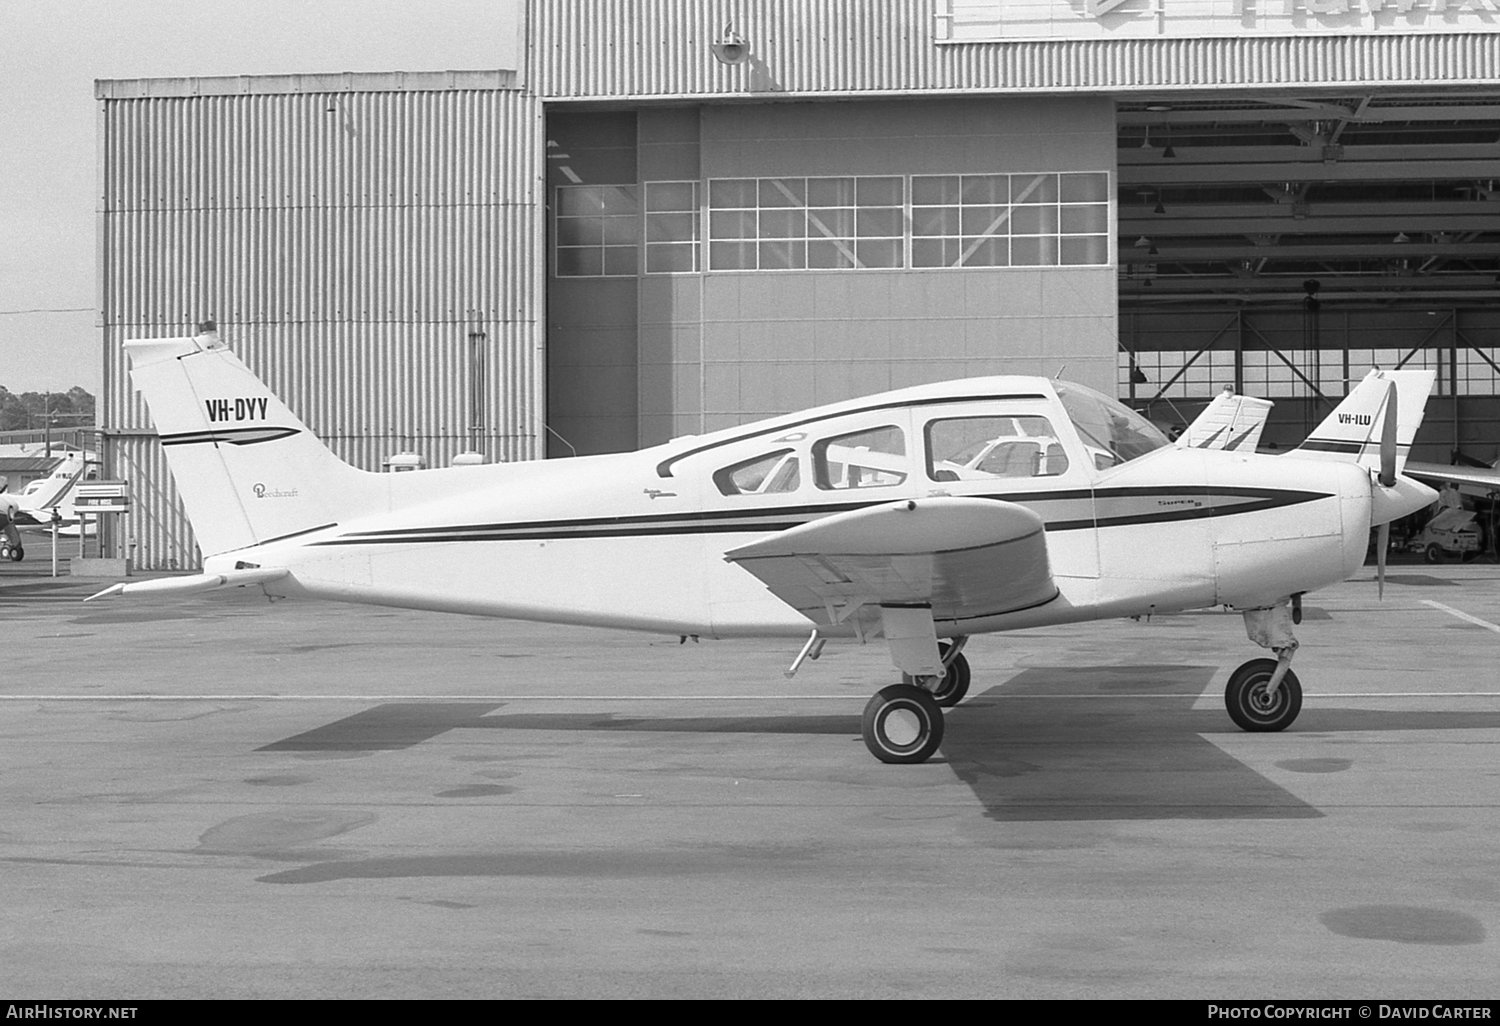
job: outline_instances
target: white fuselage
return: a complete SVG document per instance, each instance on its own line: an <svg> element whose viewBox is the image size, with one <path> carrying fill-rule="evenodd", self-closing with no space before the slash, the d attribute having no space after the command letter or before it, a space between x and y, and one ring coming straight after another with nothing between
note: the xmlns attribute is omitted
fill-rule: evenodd
<svg viewBox="0 0 1500 1026"><path fill-rule="evenodd" d="M1047 415L1068 459L1051 461L1041 476L969 481L938 472L923 448L938 421L990 414L984 397L924 399L898 408L845 404L810 420L796 415L620 455L379 475L367 485L391 489L384 514L342 517L332 527L211 557L207 571L272 565L292 572L270 589L341 600L523 619L706 636L805 635L811 624L723 553L776 531L861 506L940 495L996 497L1032 508L1046 523L1046 548L1060 597L1044 605L956 626L937 622L940 636L1213 606L1258 607L1346 579L1364 560L1371 521L1370 472L1355 464L1167 446L1106 470L1051 397L1009 397L1003 411ZM827 446L862 429L892 428L905 432L905 451L870 457L871 470L851 474L848 450ZM812 473L820 454L842 460L836 475ZM805 469L787 479L785 454L805 460ZM763 456L768 472L735 471Z"/></svg>

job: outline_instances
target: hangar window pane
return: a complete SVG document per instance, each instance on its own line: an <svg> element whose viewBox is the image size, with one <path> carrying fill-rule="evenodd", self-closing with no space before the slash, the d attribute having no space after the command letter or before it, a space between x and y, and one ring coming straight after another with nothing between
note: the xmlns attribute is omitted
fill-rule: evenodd
<svg viewBox="0 0 1500 1026"><path fill-rule="evenodd" d="M851 177L817 178L809 180L806 195L807 205L811 207L852 207L854 203L855 179Z"/></svg>
<svg viewBox="0 0 1500 1026"><path fill-rule="evenodd" d="M960 178L954 174L946 176L912 176L912 203L914 207L923 206L956 205L960 202Z"/></svg>
<svg viewBox="0 0 1500 1026"><path fill-rule="evenodd" d="M697 182L687 181L685 182L646 182L647 208L649 212L681 211L697 211Z"/></svg>
<svg viewBox="0 0 1500 1026"><path fill-rule="evenodd" d="M950 266L987 266L1009 266L1011 262L1009 245L1010 239L1003 237L976 237L962 239L962 246L958 248L958 258Z"/></svg>
<svg viewBox="0 0 1500 1026"><path fill-rule="evenodd" d="M947 235L954 236L959 235L959 211L957 207L934 207L924 208L914 206L912 210L912 233L914 237Z"/></svg>
<svg viewBox="0 0 1500 1026"><path fill-rule="evenodd" d="M854 253L851 243L838 240L824 240L813 240L808 245L808 266L812 268L829 269L849 269L856 266Z"/></svg>
<svg viewBox="0 0 1500 1026"><path fill-rule="evenodd" d="M1080 204L1078 205L1064 205L1060 211L1060 231L1066 235L1091 234L1107 234L1108 218L1108 204Z"/></svg>
<svg viewBox="0 0 1500 1026"><path fill-rule="evenodd" d="M753 241L726 241L710 243L710 267L719 270L754 270L757 266L757 247Z"/></svg>
<svg viewBox="0 0 1500 1026"><path fill-rule="evenodd" d="M556 190L554 236L556 276L563 277L631 276L637 273L640 216L637 187L621 185L603 186L559 186Z"/></svg>
<svg viewBox="0 0 1500 1026"><path fill-rule="evenodd" d="M856 257L861 266L868 267L898 268L902 266L902 247L900 239L877 239L871 240L861 239L856 242Z"/></svg>
<svg viewBox="0 0 1500 1026"><path fill-rule="evenodd" d="M818 489L837 490L898 485L907 478L904 431L892 425L827 438L815 443L812 449L815 479Z"/></svg>
<svg viewBox="0 0 1500 1026"><path fill-rule="evenodd" d="M759 237L763 239L773 238L782 239L805 239L807 235L807 214L802 210L770 210L762 211L759 218Z"/></svg>
<svg viewBox="0 0 1500 1026"><path fill-rule="evenodd" d="M1049 204L1056 203L1058 198L1058 174L1041 174L1037 175L1011 175L1012 204Z"/></svg>
<svg viewBox="0 0 1500 1026"><path fill-rule="evenodd" d="M698 271L699 267L700 222L698 208L698 182L649 182L645 184L646 208L645 221L646 273L677 273ZM753 212L750 216L753 229Z"/></svg>
<svg viewBox="0 0 1500 1026"><path fill-rule="evenodd" d="M1006 204L1010 203L1009 176L1003 175L964 175L962 179L961 201L965 204Z"/></svg>
<svg viewBox="0 0 1500 1026"><path fill-rule="evenodd" d="M697 218L695 213L648 213L646 228L646 239L647 243L672 242L690 242L696 240Z"/></svg>
<svg viewBox="0 0 1500 1026"><path fill-rule="evenodd" d="M764 208L789 207L804 207L806 203L806 181L802 179L762 179L759 183L759 207Z"/></svg>
<svg viewBox="0 0 1500 1026"><path fill-rule="evenodd" d="M710 235L713 240L756 238L756 211L729 210L731 211L713 211L710 215Z"/></svg>
<svg viewBox="0 0 1500 1026"><path fill-rule="evenodd" d="M1052 206L1019 206L1014 209L1010 222L1010 233L1017 235L1031 235L1056 234L1058 230L1058 219L1057 208Z"/></svg>
<svg viewBox="0 0 1500 1026"><path fill-rule="evenodd" d="M903 203L903 179L895 176L886 177L864 177L856 179L858 203L861 207L882 206L894 206L899 208Z"/></svg>
<svg viewBox="0 0 1500 1026"><path fill-rule="evenodd" d="M1102 265L1108 263L1108 238L1104 236L1089 236L1085 237L1065 237L1061 239L1059 256L1061 265Z"/></svg>
<svg viewBox="0 0 1500 1026"><path fill-rule="evenodd" d="M807 244L803 239L761 242L759 246L759 266L763 269L799 269L807 266Z"/></svg>
<svg viewBox="0 0 1500 1026"><path fill-rule="evenodd" d="M1011 262L1013 266L1053 266L1059 264L1058 241L1055 236L1019 236L1011 239Z"/></svg>
<svg viewBox="0 0 1500 1026"><path fill-rule="evenodd" d="M1108 175L1104 173L1092 172L1088 173L1065 173L1060 176L1060 190L1059 197L1062 203L1107 203L1109 198Z"/></svg>
<svg viewBox="0 0 1500 1026"><path fill-rule="evenodd" d="M752 179L719 179L710 182L710 206L715 209L730 208L756 208L756 181Z"/></svg>
<svg viewBox="0 0 1500 1026"><path fill-rule="evenodd" d="M960 219L963 233L970 235L1005 235L1011 220L1011 211L1009 207L986 206L962 208Z"/></svg>
<svg viewBox="0 0 1500 1026"><path fill-rule="evenodd" d="M696 271L696 249L678 245L648 243L646 250L646 273L679 273Z"/></svg>

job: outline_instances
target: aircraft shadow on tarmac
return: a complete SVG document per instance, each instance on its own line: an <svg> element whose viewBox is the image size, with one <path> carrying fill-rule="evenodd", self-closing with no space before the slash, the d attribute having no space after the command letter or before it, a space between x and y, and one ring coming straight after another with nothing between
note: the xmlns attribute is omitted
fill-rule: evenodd
<svg viewBox="0 0 1500 1026"><path fill-rule="evenodd" d="M1217 666L1161 666L1031 667L947 712L945 741L932 764L945 763L973 792L990 818L1000 821L1320 818L1324 813L1221 749L1207 735L1241 735L1221 708L1193 709L1218 670ZM452 730L762 734L858 736L858 714L725 715L706 717L640 717L597 712L495 713L506 703L488 702L386 703L257 749L264 752L355 753L406 749ZM1346 709L1307 709L1285 736L1366 731L1494 729L1500 726L1500 713ZM904 767L868 763L870 783L878 787L884 775L908 772ZM1322 773L1347 768L1347 760L1311 760Z"/></svg>

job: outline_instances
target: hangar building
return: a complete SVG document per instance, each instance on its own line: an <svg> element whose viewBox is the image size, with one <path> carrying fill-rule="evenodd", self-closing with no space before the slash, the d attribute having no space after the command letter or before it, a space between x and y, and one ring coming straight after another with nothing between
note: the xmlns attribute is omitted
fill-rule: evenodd
<svg viewBox="0 0 1500 1026"><path fill-rule="evenodd" d="M212 318L225 338L342 458L373 471L400 450L443 466L462 450L507 461L623 450L806 406L923 381L1003 372L1058 374L1122 396L1161 421L1184 422L1224 384L1278 400L1266 440L1294 443L1369 366L1431 366L1441 371L1418 456L1497 456L1500 365L1500 0L558 0L519 0L520 41L512 69L99 81L99 297L104 367L101 440L107 475L131 480L137 511L105 543L143 567L193 567L199 559L148 416L129 386L121 340L190 332Z"/></svg>

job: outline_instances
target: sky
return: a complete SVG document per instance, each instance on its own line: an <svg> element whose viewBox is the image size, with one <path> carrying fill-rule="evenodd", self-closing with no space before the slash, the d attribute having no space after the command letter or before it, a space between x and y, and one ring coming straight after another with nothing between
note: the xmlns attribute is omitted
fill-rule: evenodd
<svg viewBox="0 0 1500 1026"><path fill-rule="evenodd" d="M516 68L518 0L123 0L0 0L0 384L13 392L63 390L78 385L98 395L102 373L101 341L95 310L96 79L366 71L426 71Z"/></svg>

